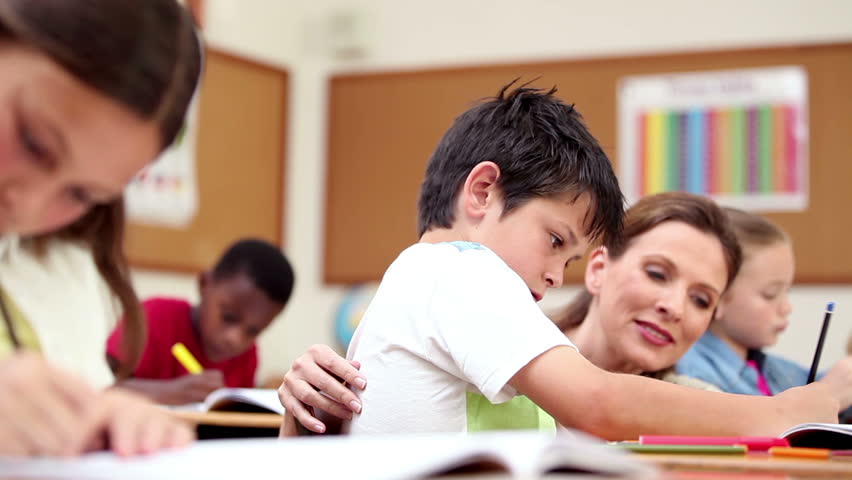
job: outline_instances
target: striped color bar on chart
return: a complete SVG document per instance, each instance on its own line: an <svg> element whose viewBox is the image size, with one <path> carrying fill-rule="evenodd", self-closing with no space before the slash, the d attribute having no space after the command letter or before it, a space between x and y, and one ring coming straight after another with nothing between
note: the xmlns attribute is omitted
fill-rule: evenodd
<svg viewBox="0 0 852 480"><path fill-rule="evenodd" d="M718 108L698 108L686 110L650 110L639 113L638 121L639 193L644 195L673 190L681 190L701 194L767 194L794 193L800 189L798 147L795 131L796 111L792 106L767 104Z"/></svg>

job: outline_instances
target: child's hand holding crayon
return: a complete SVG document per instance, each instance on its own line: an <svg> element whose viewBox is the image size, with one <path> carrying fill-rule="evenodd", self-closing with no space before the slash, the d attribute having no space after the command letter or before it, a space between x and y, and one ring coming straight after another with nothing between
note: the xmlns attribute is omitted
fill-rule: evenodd
<svg viewBox="0 0 852 480"><path fill-rule="evenodd" d="M177 404L199 402L203 401L209 393L225 386L223 373L218 370L205 370L197 374L188 374L174 380L171 384L173 403Z"/></svg>
<svg viewBox="0 0 852 480"><path fill-rule="evenodd" d="M209 393L225 386L223 372L218 370L204 370L202 366L183 343L178 342L172 346L171 351L174 357L182 364L189 374L175 380L171 383L172 395L171 402L177 404L199 402L203 401Z"/></svg>

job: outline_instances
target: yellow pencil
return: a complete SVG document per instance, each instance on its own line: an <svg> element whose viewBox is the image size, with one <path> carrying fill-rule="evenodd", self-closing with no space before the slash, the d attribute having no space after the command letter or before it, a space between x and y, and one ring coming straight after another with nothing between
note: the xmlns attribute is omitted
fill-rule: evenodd
<svg viewBox="0 0 852 480"><path fill-rule="evenodd" d="M171 351L174 356L189 373L194 374L199 374L203 371L203 367L199 363L186 347L183 343L178 342L172 346Z"/></svg>

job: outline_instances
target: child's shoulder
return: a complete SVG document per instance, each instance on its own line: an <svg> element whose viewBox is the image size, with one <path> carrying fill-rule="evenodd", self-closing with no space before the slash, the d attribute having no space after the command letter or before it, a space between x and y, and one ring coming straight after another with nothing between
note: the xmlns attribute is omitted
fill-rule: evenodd
<svg viewBox="0 0 852 480"><path fill-rule="evenodd" d="M462 268L470 268L471 264L487 264L498 265L503 263L498 256L484 245L477 243L465 241L453 241L451 242L425 243L418 243L411 246L401 253L398 260L424 262L434 265L436 261L440 264L456 265Z"/></svg>
<svg viewBox="0 0 852 480"><path fill-rule="evenodd" d="M763 351L760 352L764 357L764 365L770 368L783 370L788 377L793 377L794 379L791 386L796 386L805 383L809 372L807 368L794 361L780 355Z"/></svg>
<svg viewBox="0 0 852 480"><path fill-rule="evenodd" d="M525 299L529 297L528 288L520 277L495 253L485 246L477 243L460 241L432 243L418 243L405 250L389 269L382 283L403 286L407 289L414 287L427 289L422 294L430 296L449 292L453 297L457 291L463 291L469 300L480 294L490 298L497 292L511 293L520 292ZM514 299L514 295L509 295L506 299Z"/></svg>
<svg viewBox="0 0 852 480"><path fill-rule="evenodd" d="M387 271L382 283L414 282L420 284L434 282L448 284L480 282L488 279L492 283L512 282L517 276L499 256L485 246L477 243L460 241L427 243L418 243L409 247L400 254Z"/></svg>
<svg viewBox="0 0 852 480"><path fill-rule="evenodd" d="M149 323L166 320L171 321L178 319L190 319L192 306L187 300L168 297L150 297L143 301L142 305Z"/></svg>

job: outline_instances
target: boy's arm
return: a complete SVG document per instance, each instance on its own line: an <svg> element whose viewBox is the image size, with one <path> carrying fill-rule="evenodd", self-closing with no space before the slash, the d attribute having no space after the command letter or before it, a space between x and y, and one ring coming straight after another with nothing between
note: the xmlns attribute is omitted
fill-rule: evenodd
<svg viewBox="0 0 852 480"><path fill-rule="evenodd" d="M837 422L838 402L825 385L817 383L792 389L774 397L750 396L708 392L635 375L610 373L596 367L575 350L567 347L557 347L549 350L531 361L508 382L521 393L528 396L563 425L585 431L603 438L614 440L636 439L642 434L707 435L751 435L776 436L793 425L808 422Z"/></svg>
<svg viewBox="0 0 852 480"><path fill-rule="evenodd" d="M148 379L131 377L131 378L117 380L115 386L136 392L150 399L155 403L171 405L177 405L204 401L207 395L216 389L224 387L224 380L221 370L206 370L198 374L190 374L171 379Z"/></svg>

